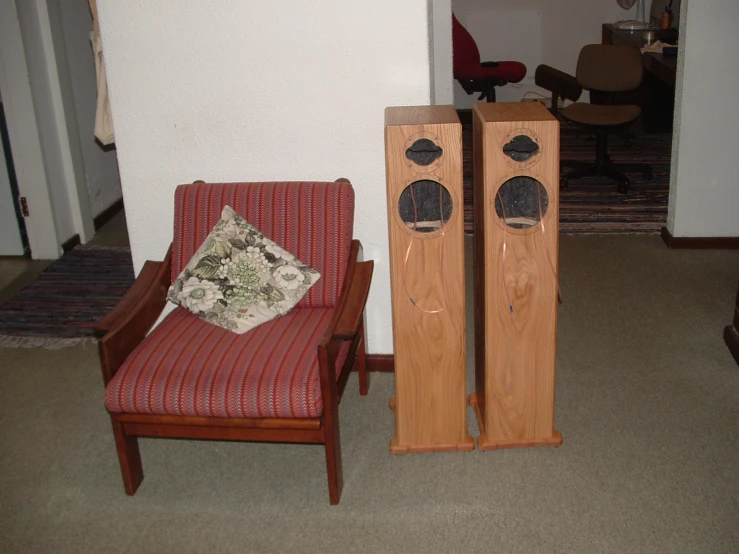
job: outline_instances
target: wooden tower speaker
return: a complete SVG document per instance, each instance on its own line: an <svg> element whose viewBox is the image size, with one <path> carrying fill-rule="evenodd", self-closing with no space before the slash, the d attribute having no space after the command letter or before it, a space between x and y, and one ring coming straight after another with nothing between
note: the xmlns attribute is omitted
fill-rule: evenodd
<svg viewBox="0 0 739 554"><path fill-rule="evenodd" d="M478 446L481 450L545 445L560 446L562 435L554 429L556 330L558 296L559 122L538 102L476 104L473 109L475 336L475 392L470 397L470 403L475 409L480 429Z"/></svg>
<svg viewBox="0 0 739 554"><path fill-rule="evenodd" d="M391 453L473 450L475 443L467 432L465 375L466 371L462 164L462 128L454 106L425 106L421 107L390 107L385 110L385 145L396 397L390 401L395 413L395 435L390 444Z"/></svg>

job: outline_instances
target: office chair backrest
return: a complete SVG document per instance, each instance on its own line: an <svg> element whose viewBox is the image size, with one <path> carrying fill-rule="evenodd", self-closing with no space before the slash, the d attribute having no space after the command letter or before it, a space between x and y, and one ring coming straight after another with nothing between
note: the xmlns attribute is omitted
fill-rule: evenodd
<svg viewBox="0 0 739 554"><path fill-rule="evenodd" d="M456 75L459 70L470 66L479 67L481 62L479 50L474 39L470 33L463 27L454 14L452 14L453 48L453 70Z"/></svg>
<svg viewBox="0 0 739 554"><path fill-rule="evenodd" d="M583 47L579 55L576 72L577 81L586 89L610 92L627 91L637 88L641 82L643 73L640 49L633 46L592 44Z"/></svg>

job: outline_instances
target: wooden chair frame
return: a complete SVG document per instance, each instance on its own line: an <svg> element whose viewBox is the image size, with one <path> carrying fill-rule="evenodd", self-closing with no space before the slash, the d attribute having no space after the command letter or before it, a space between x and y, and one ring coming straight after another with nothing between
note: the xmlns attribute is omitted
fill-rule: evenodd
<svg viewBox="0 0 739 554"><path fill-rule="evenodd" d="M361 246L358 240L352 240L348 265L336 310L318 346L320 383L324 413L318 418L220 418L118 413L110 413L126 494L133 495L144 478L137 437L155 437L324 444L328 476L330 504L338 504L343 486L338 406L350 373L356 362L359 378L360 395L367 395L369 387L366 365L365 338L363 315L373 272L373 261L358 262L358 257ZM103 375L106 386L126 359L142 341L163 310L171 281L172 245L162 262L147 261L132 286L114 310L98 323L95 330L100 339L99 350ZM335 361L341 344L351 340L350 350L337 379L335 369Z"/></svg>

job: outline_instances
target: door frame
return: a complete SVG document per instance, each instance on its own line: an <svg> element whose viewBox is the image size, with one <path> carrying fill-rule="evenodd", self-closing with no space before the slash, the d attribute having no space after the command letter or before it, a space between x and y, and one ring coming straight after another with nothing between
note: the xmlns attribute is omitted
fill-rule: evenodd
<svg viewBox="0 0 739 554"><path fill-rule="evenodd" d="M56 259L63 253L61 245L76 233L84 244L95 234L84 165L81 154L79 131L73 117L74 109L65 52L62 45L54 42L54 32L59 33L59 21L52 20L46 0L0 0L0 90L2 90L9 135L20 195L26 198L30 214L24 217L32 259Z"/></svg>
<svg viewBox="0 0 739 554"><path fill-rule="evenodd" d="M30 257L30 247L25 223L19 201L17 200L20 196L9 137L8 135L7 122L5 114L4 104L0 97L0 138L5 164L5 170L7 174L13 206L22 252L20 255L24 257ZM1 167L0 171L4 171Z"/></svg>

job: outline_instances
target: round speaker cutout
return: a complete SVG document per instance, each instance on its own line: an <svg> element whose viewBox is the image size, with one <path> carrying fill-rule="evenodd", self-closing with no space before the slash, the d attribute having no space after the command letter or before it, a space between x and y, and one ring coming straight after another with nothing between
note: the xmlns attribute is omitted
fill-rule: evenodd
<svg viewBox="0 0 739 554"><path fill-rule="evenodd" d="M502 184L495 195L494 201L495 211L499 219L512 229L526 229L534 226L546 215L549 204L548 194L545 187L536 179L526 176L520 176L509 179Z"/></svg>
<svg viewBox="0 0 739 554"><path fill-rule="evenodd" d="M420 180L412 183L405 188L398 199L398 212L402 221L409 229L419 233L429 233L440 230L451 218L453 210L453 200L451 194L441 183L431 180Z"/></svg>

